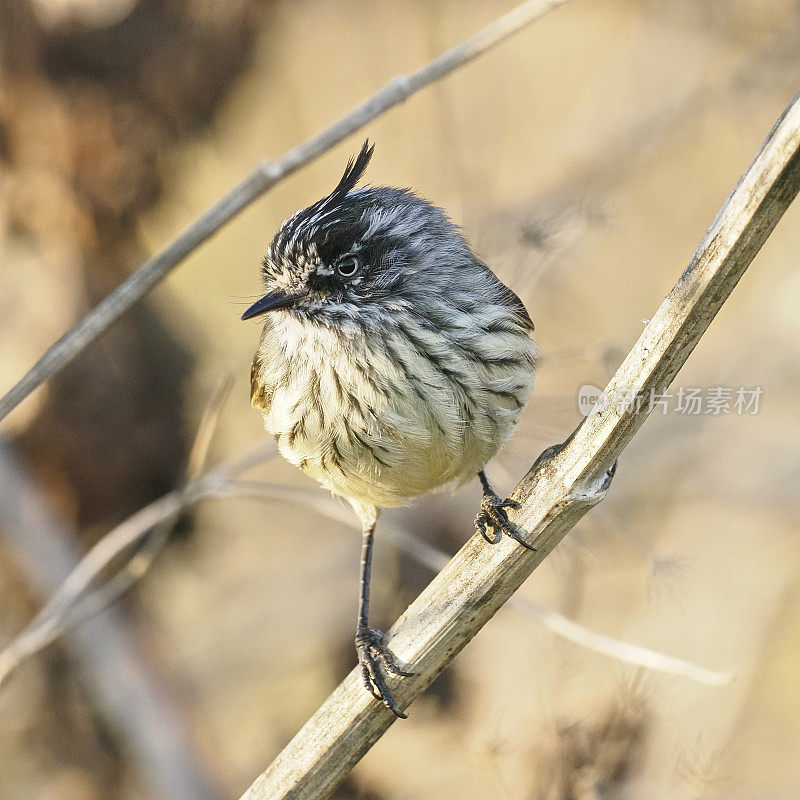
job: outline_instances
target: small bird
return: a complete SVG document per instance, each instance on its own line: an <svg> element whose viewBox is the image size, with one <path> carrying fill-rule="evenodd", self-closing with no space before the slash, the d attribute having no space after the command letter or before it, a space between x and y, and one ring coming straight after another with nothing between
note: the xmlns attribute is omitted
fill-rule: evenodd
<svg viewBox="0 0 800 800"><path fill-rule="evenodd" d="M537 348L531 337L534 326L522 302L472 252L461 233L441 209L405 189L356 186L368 166L374 148L367 140L330 194L287 219L276 234L263 261L262 273L267 293L243 313L242 320L269 312L251 369L251 403L263 412L266 430L275 436L280 453L327 489L347 500L363 523L360 592L355 644L366 689L399 717L406 717L388 691L383 671L410 677L383 642L383 634L367 624L373 538L379 508L400 505L435 489L458 486L478 475L484 492L475 528L491 543L505 533L530 548L505 512L513 504L495 494L483 469L510 435L533 388Z"/></svg>

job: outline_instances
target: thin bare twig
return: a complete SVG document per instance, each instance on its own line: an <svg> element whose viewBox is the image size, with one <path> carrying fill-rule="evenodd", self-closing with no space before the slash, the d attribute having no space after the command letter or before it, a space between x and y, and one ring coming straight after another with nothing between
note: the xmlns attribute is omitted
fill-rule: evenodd
<svg viewBox="0 0 800 800"><path fill-rule="evenodd" d="M322 493L268 482L239 479L241 462L221 464L207 479L199 475L180 492L170 493L168 503L162 498L137 512L106 535L112 539L100 558L95 547L77 566L87 577L80 581L68 576L69 592L60 587L64 597L60 603L50 601L26 628L0 652L0 685L20 663L40 651L73 628L101 611L145 574L157 552L155 548L148 549L147 558L142 558L140 551L110 580L88 593L91 582L124 552L146 537L153 537L152 530L169 528L177 515L206 499L244 496L303 505L335 521L351 527L358 527L356 518L350 510ZM549 608L520 597L512 597L506 606L538 621L553 633L582 647L646 669L682 676L703 684L716 686L732 682L732 673L713 671L688 661L592 631ZM400 550L436 574L452 557L426 542L406 528L390 522L383 526L386 536Z"/></svg>
<svg viewBox="0 0 800 800"><path fill-rule="evenodd" d="M506 537L490 548L476 533L411 605L385 637L399 662L414 672L413 677L388 676L387 685L402 710L407 708L537 567L588 510L602 500L608 490L617 459L652 410L651 393L665 391L800 188L800 94L786 109L715 219L683 273L605 389L606 403L583 421L563 445L544 452L511 494L519 506L508 516L525 531L534 553ZM243 800L318 800L329 795L344 776L397 718L364 689L359 669L354 669L243 796ZM630 397L631 403L618 403L619 396Z"/></svg>
<svg viewBox="0 0 800 800"><path fill-rule="evenodd" d="M90 593L74 598L73 604L63 613L57 626L52 628L52 639L58 638L66 629L71 628L97 613L125 593L143 577L168 539L175 523L185 509L181 508L172 516L165 519L145 534L144 540L130 559L118 572ZM227 374L219 381L207 403L188 457L184 485L191 484L200 478L206 463L210 447L223 406L233 386L233 377ZM0 652L0 685L3 679L2 660L4 655Z"/></svg>
<svg viewBox="0 0 800 800"><path fill-rule="evenodd" d="M22 661L41 650L68 630L103 608L130 585L133 579L140 576L144 567L149 566L151 559L138 564L138 568L125 573L125 579L118 584L113 582L105 584L90 594L90 588L108 566L159 526L168 526L183 512L205 498L218 495L225 491L228 481L275 454L274 444L270 442L256 448L243 456L225 463L192 482L167 494L136 512L109 532L77 563L33 620L0 654L0 685Z"/></svg>
<svg viewBox="0 0 800 800"><path fill-rule="evenodd" d="M183 492L183 501L162 503L157 521L153 522L153 515L141 514L139 531L126 542L124 537L114 538L120 526L110 532L112 546L106 549L104 559L95 560L98 547L93 548L68 575L65 582L43 607L31 623L0 652L0 684L22 661L42 649L72 628L95 615L124 593L145 574L168 538L173 525L183 511L196 501L192 491L202 472L221 411L233 385L232 377L228 375L223 378L214 389L203 413L187 462L186 477L182 487L170 494L179 499ZM110 578L93 590L88 591L92 581L124 552L134 546L139 547L128 561ZM76 582L75 573L85 569L89 565L93 566L94 574L83 584Z"/></svg>
<svg viewBox="0 0 800 800"><path fill-rule="evenodd" d="M278 160L261 162L248 176L181 233L162 251L147 261L47 350L28 372L0 400L0 420L4 419L26 396L59 371L136 302L146 294L193 251L251 203L283 179L322 154L368 123L430 84L439 80L469 62L567 0L528 0L410 75L396 77L385 87L321 133L290 151Z"/></svg>
<svg viewBox="0 0 800 800"><path fill-rule="evenodd" d="M616 660L645 668L649 670L684 677L693 681L710 686L723 686L732 683L736 676L733 672L711 670L691 662L623 640L593 631L546 606L518 596L514 596L509 599L507 605L535 617L551 632L586 649L608 656Z"/></svg>
<svg viewBox="0 0 800 800"><path fill-rule="evenodd" d="M592 631L551 608L515 595L507 602L506 607L536 620L553 633L581 647L639 667L684 677L699 683L712 686L721 686L732 682L735 676L729 672L711 670L686 660L677 658L639 645ZM329 518L360 530L357 519L349 509L339 504L330 497L315 491L309 491L266 482L234 479L228 482L226 490L234 494L302 504L306 508L313 508ZM435 573L444 568L452 557L393 520L382 520L381 532L397 549Z"/></svg>
<svg viewBox="0 0 800 800"><path fill-rule="evenodd" d="M191 736L184 716L149 664L142 659L141 648L123 615L116 609L107 609L70 634L65 641L78 665L81 677L96 707L131 756L143 789L157 796L174 800L218 800L223 796L215 785ZM3 540L36 594L41 597L51 594L80 560L74 536L62 519L52 510L18 459L11 445L0 440L0 530Z"/></svg>
<svg viewBox="0 0 800 800"><path fill-rule="evenodd" d="M231 374L226 374L218 383L207 402L193 443L187 461L185 483L195 482L202 474L206 464L210 448L223 407L230 394L235 380Z"/></svg>

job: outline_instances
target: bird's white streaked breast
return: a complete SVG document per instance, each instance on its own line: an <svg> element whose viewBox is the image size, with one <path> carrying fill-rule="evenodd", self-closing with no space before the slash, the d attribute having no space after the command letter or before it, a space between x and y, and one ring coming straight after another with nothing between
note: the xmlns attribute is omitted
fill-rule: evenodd
<svg viewBox="0 0 800 800"><path fill-rule="evenodd" d="M510 435L533 388L534 345L524 330L489 333L474 330L475 326L452 324L448 337L405 316L403 326L389 322L381 330L349 330L346 335L334 328L305 322L289 312L277 312L266 327L253 367L261 386L267 387L262 403L267 429L276 436L281 454L333 492L366 505L395 505L437 488L463 482L477 473ZM453 347L453 329L466 348ZM505 310L488 307L488 318Z"/></svg>

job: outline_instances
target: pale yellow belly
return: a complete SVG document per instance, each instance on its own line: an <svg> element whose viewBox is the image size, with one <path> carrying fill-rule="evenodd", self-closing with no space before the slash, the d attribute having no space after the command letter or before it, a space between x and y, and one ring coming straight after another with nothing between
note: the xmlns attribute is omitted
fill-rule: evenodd
<svg viewBox="0 0 800 800"><path fill-rule="evenodd" d="M517 411L494 409L490 415L479 407L473 407L469 415L463 413L462 403L456 391L442 385L423 401L409 386L397 386L393 398L377 409L371 405L365 415L351 405L321 402L321 414L309 404L297 403L296 394L288 390L284 398L279 391L273 399L272 411L267 417L267 427L276 437L281 454L326 488L342 496L377 506L400 505L410 499L439 488L459 484L473 477L494 455L513 430L518 415Z"/></svg>
<svg viewBox="0 0 800 800"><path fill-rule="evenodd" d="M291 363L288 379L276 386L264 418L267 429L276 437L281 454L332 492L365 505L385 506L402 504L410 499L439 488L456 485L471 478L491 459L516 426L519 413L533 386L533 370L524 366L492 369L466 362L453 365L459 379L453 380L428 359L416 356L399 340L388 340L380 350L346 351L317 339L313 348L306 346Z"/></svg>

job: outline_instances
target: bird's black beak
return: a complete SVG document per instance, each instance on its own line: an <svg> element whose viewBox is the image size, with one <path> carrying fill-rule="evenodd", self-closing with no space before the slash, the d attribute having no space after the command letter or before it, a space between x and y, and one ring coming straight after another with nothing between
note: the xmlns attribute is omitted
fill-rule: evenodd
<svg viewBox="0 0 800 800"><path fill-rule="evenodd" d="M291 294L278 290L266 294L252 305L242 314L241 319L246 320L264 313L268 311L290 307L298 300L306 296L307 292Z"/></svg>

